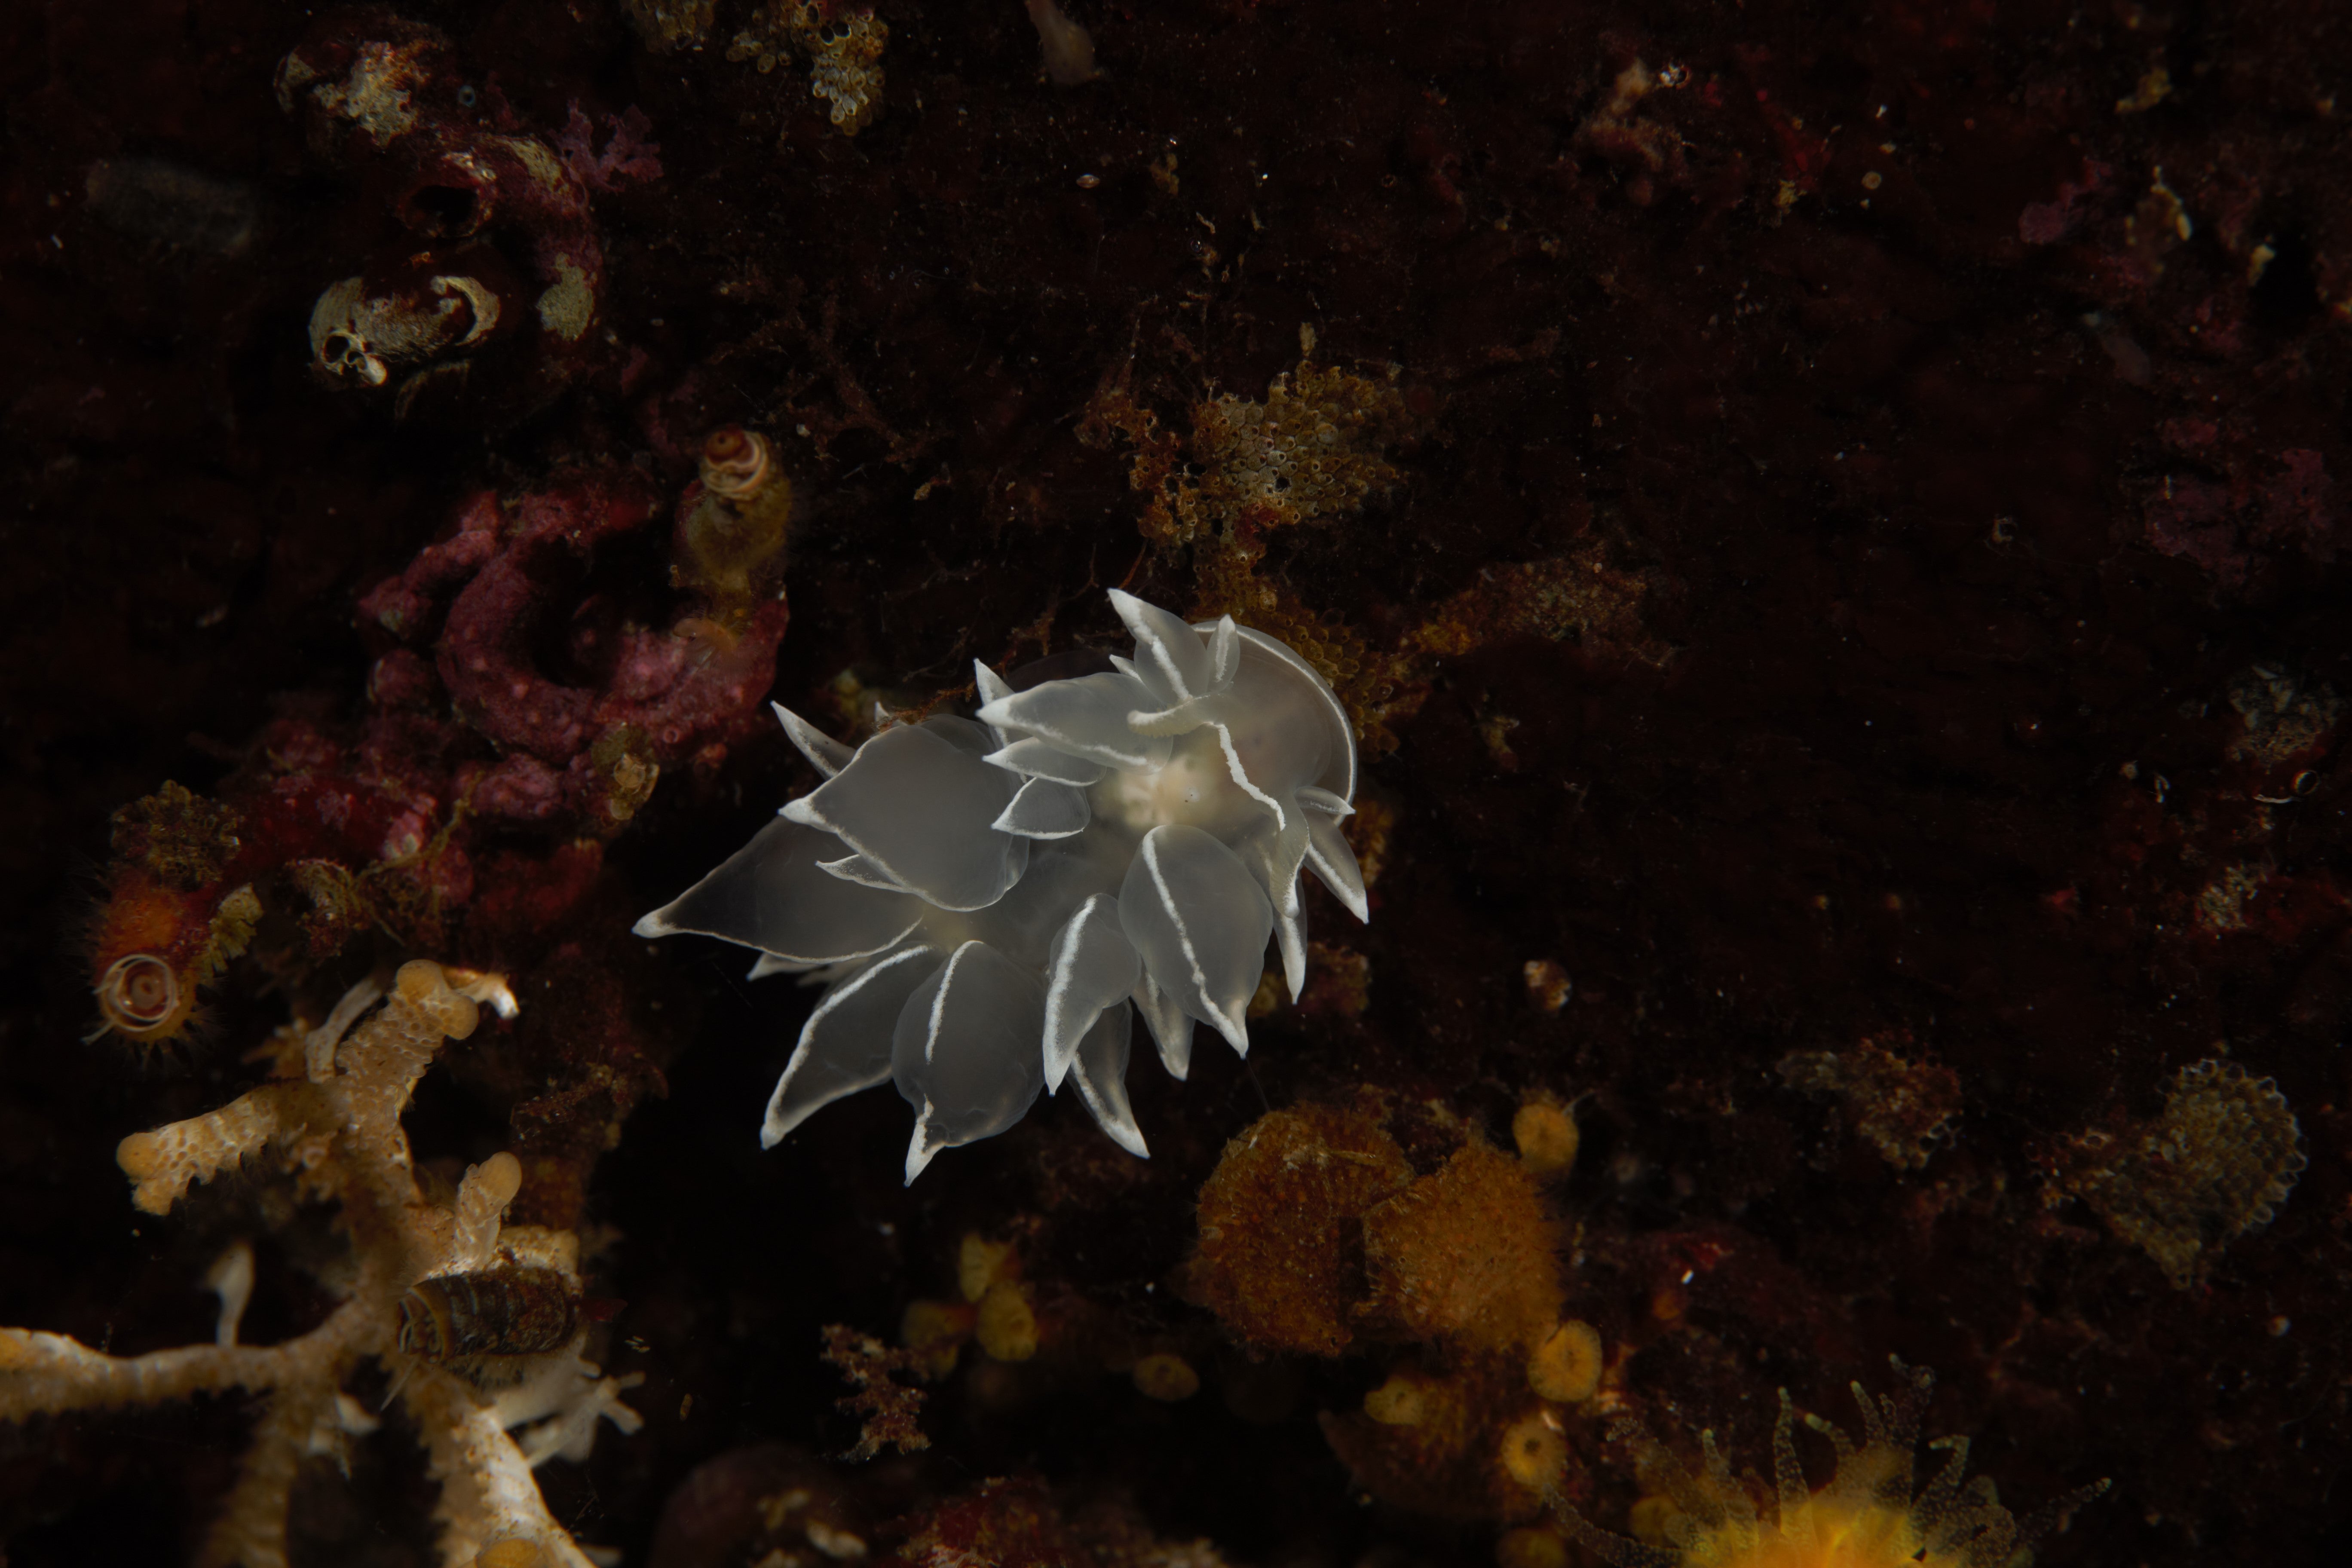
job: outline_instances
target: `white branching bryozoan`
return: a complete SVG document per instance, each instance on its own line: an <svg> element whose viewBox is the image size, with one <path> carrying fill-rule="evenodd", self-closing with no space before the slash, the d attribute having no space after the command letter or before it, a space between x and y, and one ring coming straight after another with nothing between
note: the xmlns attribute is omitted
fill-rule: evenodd
<svg viewBox="0 0 2352 1568"><path fill-rule="evenodd" d="M390 994L362 984L306 1043L307 1080L269 1081L215 1112L125 1138L117 1153L141 1211L165 1215L192 1185L268 1150L290 1168L305 1194L334 1198L352 1249L344 1298L318 1327L276 1346L239 1344L236 1325L252 1282L252 1251L241 1242L222 1258L206 1282L222 1299L216 1342L118 1358L60 1334L0 1328L0 1420L23 1421L58 1412L152 1404L234 1390L262 1396L248 1450L198 1560L206 1568L284 1568L291 1489L307 1458L345 1461L349 1439L380 1425L346 1386L365 1360L380 1362L429 1450L444 1568L473 1568L478 1562L590 1568L591 1560L548 1512L530 1471L549 1458L586 1458L598 1417L634 1432L641 1422L617 1397L637 1378L606 1379L580 1357L585 1335L517 1366L518 1385L488 1393L451 1363L407 1354L399 1346L404 1303L421 1281L499 1270L530 1270L578 1292L577 1238L571 1233L499 1224L521 1181L520 1163L503 1152L467 1170L451 1206L429 1204L418 1188L400 1116L444 1041L471 1035L483 1002L509 1014L515 1005L502 981L415 961L404 966ZM382 1010L358 1020L379 995Z"/></svg>

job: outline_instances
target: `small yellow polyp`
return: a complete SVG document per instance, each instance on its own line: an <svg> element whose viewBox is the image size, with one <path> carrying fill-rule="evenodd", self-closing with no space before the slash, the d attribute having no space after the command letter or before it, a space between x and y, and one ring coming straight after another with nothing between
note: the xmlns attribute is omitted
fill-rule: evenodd
<svg viewBox="0 0 2352 1568"><path fill-rule="evenodd" d="M1036 1355L1039 1341L1038 1325L1025 1289L1017 1281L1001 1279L990 1286L980 1300L976 1336L982 1350L995 1361L1010 1363L1026 1361Z"/></svg>
<svg viewBox="0 0 2352 1568"><path fill-rule="evenodd" d="M1497 1542L1496 1552L1497 1568L1567 1568L1568 1557L1566 1542L1555 1530L1540 1527L1522 1527L1507 1531Z"/></svg>
<svg viewBox="0 0 2352 1568"><path fill-rule="evenodd" d="M1542 1398L1562 1404L1580 1403L1591 1397L1598 1386L1603 1365L1603 1351L1600 1334L1591 1324L1570 1319L1554 1329L1530 1357L1527 1370L1530 1387Z"/></svg>
<svg viewBox="0 0 2352 1568"><path fill-rule="evenodd" d="M959 1257L959 1286L965 1301L978 1303L993 1283L1017 1271L1013 1267L1013 1247L1010 1244L992 1241L975 1231L961 1237Z"/></svg>
<svg viewBox="0 0 2352 1568"><path fill-rule="evenodd" d="M1364 1414L1381 1425L1405 1426L1418 1425L1424 1418L1426 1404L1423 1389L1419 1381L1399 1373L1366 1394L1363 1403Z"/></svg>
<svg viewBox="0 0 2352 1568"><path fill-rule="evenodd" d="M1629 1510L1628 1521L1630 1532L1637 1541L1654 1545L1663 1545L1668 1542L1667 1524L1679 1514L1670 1496L1654 1494L1639 1499Z"/></svg>
<svg viewBox="0 0 2352 1568"><path fill-rule="evenodd" d="M1566 1464L1568 1451L1564 1434L1547 1413L1539 1412L1521 1418L1505 1430L1500 1447L1500 1458L1504 1469L1515 1482L1532 1490L1542 1491L1556 1485Z"/></svg>
<svg viewBox="0 0 2352 1568"><path fill-rule="evenodd" d="M1156 1352L1142 1357L1136 1363L1131 1374L1135 1387L1147 1397L1173 1404L1187 1399L1198 1392L1201 1381L1198 1373L1181 1357L1171 1352Z"/></svg>
<svg viewBox="0 0 2352 1568"><path fill-rule="evenodd" d="M1533 1173L1542 1176L1560 1175L1572 1167L1578 1152L1580 1134L1570 1109L1545 1098L1522 1105L1514 1116L1512 1127L1513 1141L1524 1163Z"/></svg>
<svg viewBox="0 0 2352 1568"><path fill-rule="evenodd" d="M539 1545L523 1538L511 1537L489 1543L475 1556L474 1568L545 1568L547 1555Z"/></svg>
<svg viewBox="0 0 2352 1568"><path fill-rule="evenodd" d="M962 1342L972 1333L975 1315L969 1304L918 1300L909 1303L901 1319L900 1340L904 1346L924 1352L926 1358L920 1369L925 1376L935 1381L953 1371Z"/></svg>

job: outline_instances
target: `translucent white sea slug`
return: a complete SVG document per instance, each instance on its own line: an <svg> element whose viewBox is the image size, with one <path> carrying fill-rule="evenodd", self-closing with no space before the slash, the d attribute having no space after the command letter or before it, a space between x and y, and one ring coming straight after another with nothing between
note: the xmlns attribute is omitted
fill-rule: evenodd
<svg viewBox="0 0 2352 1568"><path fill-rule="evenodd" d="M919 1114L905 1168L909 1184L939 1152L1003 1131L1067 1077L1108 1136L1139 1156L1147 1152L1124 1087L1133 1011L1140 1011L1171 1075L1186 1077L1195 1019L1246 1053L1245 1015L1273 936L1294 997L1306 979L1307 943L1298 874L1308 866L1360 921L1369 917L1361 875L1339 823L1352 811L1356 747L1346 711L1321 676L1283 643L1224 619L1195 626L1114 589L1112 604L1135 639L1135 656L1097 672L1014 686L977 662L978 721L946 716L887 727L853 752L778 705L786 733L826 778L709 876L635 927L640 936L703 933L761 951L751 974L798 973L825 986L768 1105L761 1142L772 1147L825 1103L891 1079Z"/></svg>

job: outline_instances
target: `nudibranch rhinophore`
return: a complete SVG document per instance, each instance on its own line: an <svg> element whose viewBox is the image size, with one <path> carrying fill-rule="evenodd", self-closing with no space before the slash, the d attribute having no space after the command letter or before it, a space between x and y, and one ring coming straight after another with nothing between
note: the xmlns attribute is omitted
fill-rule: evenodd
<svg viewBox="0 0 2352 1568"><path fill-rule="evenodd" d="M636 923L639 936L703 933L760 951L751 977L788 972L825 986L768 1105L761 1142L772 1147L825 1103L891 1079L919 1114L905 1168L909 1184L940 1151L997 1134L1068 1078L1107 1134L1139 1156L1148 1152L1124 1087L1133 1011L1140 1013L1171 1076L1186 1077L1195 1019L1246 1053L1245 1009L1259 985L1270 935L1295 997L1308 963L1299 873L1308 867L1360 921L1370 917L1361 873L1339 824L1353 811L1356 747L1346 710L1322 676L1284 643L1223 618L1196 626L1115 589L1111 603L1135 639L1135 656L1094 673L1016 686L976 661L979 714L889 725L854 751L777 705L786 733L826 779L689 890Z"/></svg>

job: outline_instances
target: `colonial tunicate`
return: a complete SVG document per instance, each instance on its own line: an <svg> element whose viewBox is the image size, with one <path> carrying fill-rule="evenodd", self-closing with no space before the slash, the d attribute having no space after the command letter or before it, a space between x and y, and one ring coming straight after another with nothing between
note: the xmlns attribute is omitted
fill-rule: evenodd
<svg viewBox="0 0 2352 1568"><path fill-rule="evenodd" d="M1139 1156L1148 1152L1124 1087L1133 1014L1140 1013L1168 1071L1186 1077L1195 1020L1247 1051L1246 1008L1260 982L1271 937L1294 997L1305 983L1307 946L1298 874L1309 868L1359 920L1369 918L1362 877L1339 824L1352 810L1356 749L1346 710L1317 671L1281 642L1223 619L1194 625L1114 589L1112 605L1135 638L1135 654L1093 672L1016 683L977 663L978 716L889 724L854 751L779 706L785 732L826 779L688 891L637 922L637 934L705 933L759 951L751 974L796 973L824 986L769 1104L761 1139L770 1147L831 1100L891 1079L919 1114L905 1168L909 1184L940 1151L1003 1131L1045 1091L1071 1081L1106 1133Z"/></svg>

